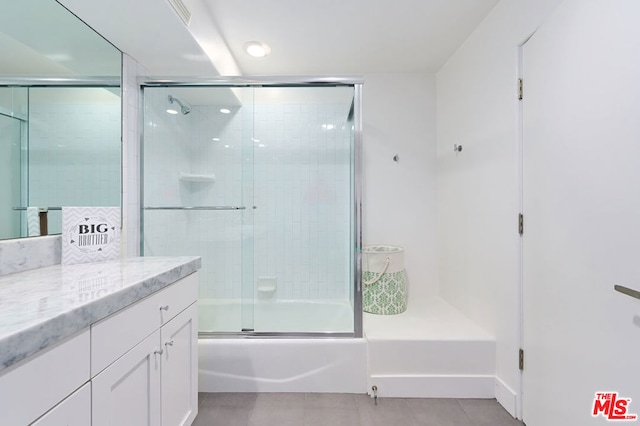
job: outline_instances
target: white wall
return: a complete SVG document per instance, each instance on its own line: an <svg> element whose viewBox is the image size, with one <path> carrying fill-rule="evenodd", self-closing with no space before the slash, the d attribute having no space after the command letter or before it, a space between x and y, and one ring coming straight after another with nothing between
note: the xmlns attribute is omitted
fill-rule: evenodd
<svg viewBox="0 0 640 426"><path fill-rule="evenodd" d="M409 307L419 300L437 294L436 229L436 185L435 76L428 74L372 74L366 76L363 91L363 155L364 159L363 212L363 244L389 244L405 246L406 252L405 263L409 284ZM393 162L393 156L399 154L399 162Z"/></svg>
<svg viewBox="0 0 640 426"><path fill-rule="evenodd" d="M440 295L494 335L497 340L496 373L501 383L497 395L501 403L514 414L516 404L514 396L519 390L520 378L517 361L517 352L520 342L519 330L520 316L520 243L517 231L517 217L520 207L518 124L518 102L516 98L516 85L518 74L518 48L547 17L560 0L502 0L437 74L438 202L438 242ZM453 144L463 145L463 152L454 153Z"/></svg>

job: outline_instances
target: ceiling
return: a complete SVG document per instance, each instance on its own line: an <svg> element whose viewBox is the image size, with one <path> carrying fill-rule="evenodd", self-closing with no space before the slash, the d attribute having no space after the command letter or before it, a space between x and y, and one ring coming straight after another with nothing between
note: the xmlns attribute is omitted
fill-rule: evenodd
<svg viewBox="0 0 640 426"><path fill-rule="evenodd" d="M438 70L444 62L467 37L498 1L492 0L333 0L313 1L287 0L251 1L206 0L207 5L241 70L248 74L357 74L387 72L432 72ZM260 40L270 45L272 54L262 59L252 58L242 51L243 43L250 40Z"/></svg>
<svg viewBox="0 0 640 426"><path fill-rule="evenodd" d="M120 49L145 66L150 75L163 76L261 75L360 75L374 73L436 72L491 10L498 0L327 0L317 1L287 0L182 0L192 14L189 27L182 22L167 0L111 0L107 2L96 0L58 0ZM241 48L249 40L258 40L270 45L271 55L259 59L248 56Z"/></svg>

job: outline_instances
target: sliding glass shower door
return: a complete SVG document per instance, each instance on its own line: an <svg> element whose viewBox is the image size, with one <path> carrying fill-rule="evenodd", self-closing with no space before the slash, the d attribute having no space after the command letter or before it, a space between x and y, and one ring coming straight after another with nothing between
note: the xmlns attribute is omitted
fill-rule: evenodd
<svg viewBox="0 0 640 426"><path fill-rule="evenodd" d="M252 89L241 89L233 91L228 88L145 88L144 93L144 117L142 207L142 251L145 256L186 255L202 256L200 291L200 321L202 328L209 331L234 332L253 328L252 290L253 274L252 243L253 209L252 176L253 168L252 127L250 119L252 110Z"/></svg>
<svg viewBox="0 0 640 426"><path fill-rule="evenodd" d="M145 256L172 255L200 255L203 265L200 276L200 330L204 333L276 334L283 333L322 333L353 334L355 321L355 270L357 239L354 230L354 132L351 112L355 86L266 87L249 85L242 87L168 85L163 87L144 86L144 119L142 190L142 251Z"/></svg>

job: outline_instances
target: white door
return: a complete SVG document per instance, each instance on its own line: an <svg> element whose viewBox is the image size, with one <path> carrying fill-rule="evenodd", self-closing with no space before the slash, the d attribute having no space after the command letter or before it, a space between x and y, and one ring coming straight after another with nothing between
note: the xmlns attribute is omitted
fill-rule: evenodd
<svg viewBox="0 0 640 426"><path fill-rule="evenodd" d="M160 405L160 355L155 353L159 348L160 332L156 331L92 379L92 426L159 426L161 410Z"/></svg>
<svg viewBox="0 0 640 426"><path fill-rule="evenodd" d="M161 332L161 339L163 346L161 383L162 405L162 426L180 426L191 425L198 413L198 366L197 335L198 331L197 316L197 303L194 303L162 327Z"/></svg>
<svg viewBox="0 0 640 426"><path fill-rule="evenodd" d="M640 414L640 301L614 291L614 283L640 290L640 2L636 0L565 0L523 48L524 99L523 104L523 197L525 222L523 251L525 368L523 374L523 417L527 426L601 425L618 416ZM604 395L593 417L594 401L597 392L618 396L611 411ZM632 398L631 403L619 402L621 398Z"/></svg>

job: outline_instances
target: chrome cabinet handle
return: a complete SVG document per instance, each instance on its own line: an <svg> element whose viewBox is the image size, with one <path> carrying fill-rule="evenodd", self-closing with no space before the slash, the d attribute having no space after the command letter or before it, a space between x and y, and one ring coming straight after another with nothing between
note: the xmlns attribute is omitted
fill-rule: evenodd
<svg viewBox="0 0 640 426"><path fill-rule="evenodd" d="M170 340L170 341L165 342L165 346L173 346L174 344L174 340Z"/></svg>
<svg viewBox="0 0 640 426"><path fill-rule="evenodd" d="M154 351L154 354L161 355L162 355L164 351L161 347L160 349Z"/></svg>
<svg viewBox="0 0 640 426"><path fill-rule="evenodd" d="M614 285L614 290L634 298L639 299L640 299L640 291L638 291L619 285Z"/></svg>
<svg viewBox="0 0 640 426"><path fill-rule="evenodd" d="M159 309L162 311L162 310L167 311L169 310L169 305L163 305L162 307L161 305Z"/></svg>

